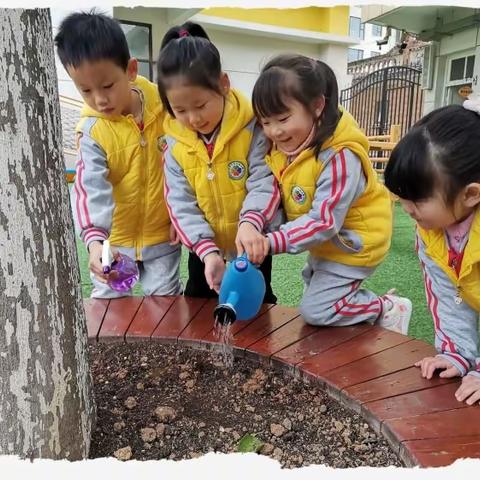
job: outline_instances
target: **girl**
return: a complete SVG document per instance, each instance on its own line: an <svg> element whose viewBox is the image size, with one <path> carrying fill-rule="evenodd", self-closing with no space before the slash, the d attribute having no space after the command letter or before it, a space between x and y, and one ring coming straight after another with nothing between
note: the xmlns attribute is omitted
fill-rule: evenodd
<svg viewBox="0 0 480 480"><path fill-rule="evenodd" d="M163 40L158 62L158 87L163 104L170 114L164 122L166 147L164 154L166 199L172 221L182 242L190 251L188 264L189 276L184 294L189 296L212 297L218 292L225 268L224 258L232 257L245 251L252 262L261 264L260 268L265 278L267 286L264 302L275 303L276 299L270 286L271 270L271 258L263 242L263 230L276 214L280 200L278 186L265 161L267 142L260 127L256 123L250 103L237 90L231 89L228 76L222 71L219 52L199 25L188 22L182 26L170 29Z"/></svg>
<svg viewBox="0 0 480 480"><path fill-rule="evenodd" d="M385 172L385 183L392 193L398 195L403 208L417 223L417 250L423 270L427 300L433 317L435 330L435 345L439 353L434 357L428 357L414 364L420 368L422 377L430 379L436 369L442 370L440 377L448 378L458 376L463 376L462 384L455 394L459 401L467 400L470 405L480 400L480 355L478 349L478 324L480 309L480 99L465 101L465 107L454 105L435 110L419 121L399 143L393 151Z"/></svg>
<svg viewBox="0 0 480 480"><path fill-rule="evenodd" d="M381 297L360 287L363 280L371 275L376 267L384 258L390 245L392 221L391 205L388 192L378 181L368 157L368 141L350 115L338 107L338 86L332 70L324 63L299 55L280 55L271 60L263 69L253 91L253 104L255 113L273 146L267 161L280 184L283 202L288 221L277 230L268 234L265 241L272 253L298 253L308 249L310 254L303 272L305 288L300 310L307 323L322 326L344 326L366 321L406 334L411 314L411 301L389 293Z"/></svg>

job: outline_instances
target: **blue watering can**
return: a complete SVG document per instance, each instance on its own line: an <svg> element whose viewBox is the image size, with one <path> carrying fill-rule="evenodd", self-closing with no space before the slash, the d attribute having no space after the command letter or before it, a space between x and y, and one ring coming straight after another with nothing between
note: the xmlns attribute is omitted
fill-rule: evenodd
<svg viewBox="0 0 480 480"><path fill-rule="evenodd" d="M217 322L223 325L227 325L232 323L236 320L244 321L252 319L259 311L262 304L266 289L264 277L255 265L248 260L246 256L240 256L235 259L228 265L221 283L219 295L219 304L214 311L214 317Z"/></svg>

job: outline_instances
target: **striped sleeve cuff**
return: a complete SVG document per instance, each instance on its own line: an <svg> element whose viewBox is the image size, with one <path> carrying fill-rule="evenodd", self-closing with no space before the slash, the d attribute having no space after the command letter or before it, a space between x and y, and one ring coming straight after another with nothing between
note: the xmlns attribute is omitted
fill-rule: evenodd
<svg viewBox="0 0 480 480"><path fill-rule="evenodd" d="M102 242L108 238L108 232L100 228L90 228L82 231L81 235L81 239L85 244L88 250L90 244L94 241L98 241Z"/></svg>
<svg viewBox="0 0 480 480"><path fill-rule="evenodd" d="M270 243L270 249L272 254L279 254L287 252L287 240L284 233L281 231L274 231L276 232L267 233L267 237Z"/></svg>
<svg viewBox="0 0 480 480"><path fill-rule="evenodd" d="M214 252L219 252L220 250L213 241L214 240L209 239L205 239L197 243L193 248L194 253L199 257L202 262L207 254Z"/></svg>
<svg viewBox="0 0 480 480"><path fill-rule="evenodd" d="M239 224L243 223L244 222L248 222L252 224L259 232L263 232L265 224L265 220L262 214L259 213L255 211L247 211L241 218Z"/></svg>
<svg viewBox="0 0 480 480"><path fill-rule="evenodd" d="M468 372L468 375L470 375L480 378L480 371L478 370L472 370Z"/></svg>
<svg viewBox="0 0 480 480"><path fill-rule="evenodd" d="M468 371L470 366L468 361L464 359L461 355L448 352L444 352L441 354L436 355L439 357L445 358L457 368L461 374L462 378Z"/></svg>

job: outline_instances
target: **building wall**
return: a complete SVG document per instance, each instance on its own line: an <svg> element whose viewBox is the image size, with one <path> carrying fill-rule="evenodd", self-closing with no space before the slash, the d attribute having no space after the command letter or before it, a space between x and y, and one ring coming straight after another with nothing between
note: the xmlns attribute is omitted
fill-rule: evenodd
<svg viewBox="0 0 480 480"><path fill-rule="evenodd" d="M349 6L339 6L330 8L313 7L293 9L252 9L230 8L210 8L204 9L201 13L205 15L271 25L282 27L344 35L348 35Z"/></svg>
<svg viewBox="0 0 480 480"><path fill-rule="evenodd" d="M336 73L339 84L343 86L347 84L346 69L347 47L332 45L317 45L310 43L295 42L278 38L258 37L247 34L217 30L207 25L206 29L212 41L217 47L221 55L223 68L229 75L233 86L241 90L245 95L250 96L256 79L263 65L276 54L288 52L299 53L326 61ZM152 37L153 59L157 58L162 38L171 25L167 24L163 9L139 8L134 9L114 7L114 16L120 20L127 20L148 23L152 24ZM279 10L278 15L285 14L285 10ZM205 9L202 14L206 13Z"/></svg>
<svg viewBox="0 0 480 480"><path fill-rule="evenodd" d="M382 34L379 36L373 33L374 26L366 22L364 26L365 30L365 38L361 40L356 44L351 46L350 48L363 51L363 59L367 59L377 54L385 54L395 46L397 42L396 38L397 36L397 30L393 29L392 30L387 44L380 46L376 45L376 41L382 39L386 34L386 27L382 27ZM353 17L362 18L362 7L350 7L350 16Z"/></svg>
<svg viewBox="0 0 480 480"><path fill-rule="evenodd" d="M346 48L333 45L323 45L305 44L283 40L276 38L260 38L246 35L213 30L208 30L211 39L220 51L224 70L228 73L233 85L250 97L255 82L262 67L274 56L281 53L298 53L325 61L332 67L340 84L345 85L346 81Z"/></svg>
<svg viewBox="0 0 480 480"><path fill-rule="evenodd" d="M450 63L453 58L461 56L474 54L476 55L474 71L474 77L477 76L477 83L472 85L473 89L480 93L480 27L476 28L471 28L452 35L443 37L437 44L434 66L434 75L433 88L430 90L425 90L425 96L424 113L425 113L449 103L446 84L448 80L450 71ZM455 90L457 86L451 88ZM461 101L457 97L456 101Z"/></svg>
<svg viewBox="0 0 480 480"><path fill-rule="evenodd" d="M292 52L302 54L323 60L330 65L336 74L340 89L346 87L348 83L347 74L347 48L339 45L304 43L275 38L261 37L238 33L226 32L206 27L208 33L220 52L224 69L229 75L234 86L250 96L256 79L262 67L270 58L279 53ZM121 7L107 8L102 7L101 11L113 16L119 20L133 21L152 24L152 50L153 60L157 58L163 36L171 26L167 22L165 9L140 7L132 8ZM327 31L331 33L348 34L349 7L320 8L313 8L299 9L262 9L262 11L275 13L273 21L277 22L289 20L291 15L296 14L295 20L289 27L296 28L314 11L318 18L324 16L324 23L328 20ZM57 68L60 93L81 100L81 98L67 74L57 59ZM70 13L79 10L52 9L52 18L54 35L61 20ZM209 10L236 10L236 14L241 9L208 9L201 12L205 14ZM248 20L259 22L264 17L260 15ZM338 25L343 25L341 33ZM306 22L302 28L306 30ZM250 15L251 11L245 9Z"/></svg>
<svg viewBox="0 0 480 480"><path fill-rule="evenodd" d="M113 7L113 16L119 20L133 21L150 24L152 25L152 55L155 62L157 59L163 37L166 32L172 25L167 24L165 9L159 8L154 8L138 7L134 8L118 7Z"/></svg>

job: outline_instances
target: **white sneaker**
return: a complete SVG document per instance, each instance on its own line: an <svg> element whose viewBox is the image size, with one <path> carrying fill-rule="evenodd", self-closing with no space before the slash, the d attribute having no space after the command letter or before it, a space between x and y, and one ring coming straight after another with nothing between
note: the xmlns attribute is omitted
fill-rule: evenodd
<svg viewBox="0 0 480 480"><path fill-rule="evenodd" d="M408 335L408 328L412 312L412 302L407 298L394 295L395 289L391 289L386 294L381 297L383 304L384 312L381 318L376 323L377 325L389 330L400 333L404 335ZM385 310L388 304L391 305L389 310Z"/></svg>

